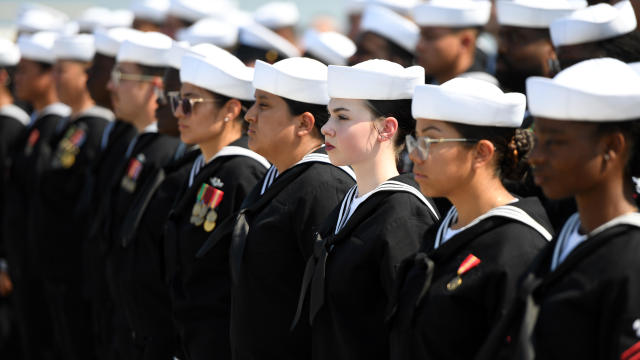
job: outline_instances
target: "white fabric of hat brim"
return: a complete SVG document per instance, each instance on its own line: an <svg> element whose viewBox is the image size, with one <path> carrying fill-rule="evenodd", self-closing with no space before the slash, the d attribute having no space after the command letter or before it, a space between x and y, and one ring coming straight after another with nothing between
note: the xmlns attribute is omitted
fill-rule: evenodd
<svg viewBox="0 0 640 360"><path fill-rule="evenodd" d="M58 10L43 5L32 3L26 3L20 6L17 18L16 25L19 32L33 33L41 31L56 31L62 28L69 19L66 14Z"/></svg>
<svg viewBox="0 0 640 360"><path fill-rule="evenodd" d="M439 86L435 85L422 85L415 88L412 104L412 113L414 118L419 118L452 122L476 126L519 128L523 122L526 106L526 97L519 93L503 93L497 86L481 80L469 78L454 78Z"/></svg>
<svg viewBox="0 0 640 360"><path fill-rule="evenodd" d="M160 23L165 20L168 12L169 6L169 0L139 0L134 2L133 2L130 8L136 18L149 21L156 23Z"/></svg>
<svg viewBox="0 0 640 360"><path fill-rule="evenodd" d="M165 67L170 66L166 53L172 48L173 40L167 36L163 34L155 32L142 32L124 41L119 50L116 59L118 63L126 62L130 62L143 65L157 67Z"/></svg>
<svg viewBox="0 0 640 360"><path fill-rule="evenodd" d="M186 41L193 45L201 43L210 43L225 48L229 48L235 46L238 40L238 27L230 23L213 18L206 18L198 21L186 29L181 29L178 33L177 38L181 41Z"/></svg>
<svg viewBox="0 0 640 360"><path fill-rule="evenodd" d="M0 67L13 66L17 65L20 59L20 50L16 44L8 40L0 38Z"/></svg>
<svg viewBox="0 0 640 360"><path fill-rule="evenodd" d="M132 25L134 16L131 11L122 9L116 10L111 10L101 7L91 7L83 12L78 20L79 30L85 32L91 32L100 27L104 28L121 27L129 27Z"/></svg>
<svg viewBox="0 0 640 360"><path fill-rule="evenodd" d="M530 111L533 116L552 119L574 121L591 121L598 122L631 120L640 119L640 75L630 66L618 60L607 58L602 58L584 61L567 68L562 71L552 79L537 77L527 78L526 85Z"/></svg>
<svg viewBox="0 0 640 360"><path fill-rule="evenodd" d="M553 21L559 18L567 16L577 9L585 8L587 5L587 1L577 0L497 0L496 5L498 23L502 26L510 26L530 28L548 28Z"/></svg>
<svg viewBox="0 0 640 360"><path fill-rule="evenodd" d="M405 16L409 16L412 10L416 5L420 3L420 0L370 0L366 1L366 5L374 5L383 7L393 11L401 15Z"/></svg>
<svg viewBox="0 0 640 360"><path fill-rule="evenodd" d="M264 26L271 29L275 29L297 25L300 19L299 11L297 5L293 2L270 2L256 9L253 15L254 20Z"/></svg>
<svg viewBox="0 0 640 360"><path fill-rule="evenodd" d="M122 43L127 39L136 36L142 32L131 28L121 27L116 28L108 29L97 29L94 33L95 46L96 52L107 56L115 58Z"/></svg>
<svg viewBox="0 0 640 360"><path fill-rule="evenodd" d="M168 10L168 14L187 21L194 22L212 16L219 13L223 13L231 9L232 5L226 1L220 0L213 1L209 0L171 0L170 5Z"/></svg>
<svg viewBox="0 0 640 360"><path fill-rule="evenodd" d="M180 72L181 82L191 84L225 96L242 100L253 100L255 91L252 84L253 76L253 69L244 65L241 61L231 54L227 52L225 56L220 53L213 57L208 57L195 54L187 54L182 59L183 66Z"/></svg>
<svg viewBox="0 0 640 360"><path fill-rule="evenodd" d="M414 21L420 26L424 26L465 27L483 26L488 23L491 13L492 2L484 0L432 0L420 4L413 8L412 13Z"/></svg>
<svg viewBox="0 0 640 360"><path fill-rule="evenodd" d="M633 7L629 1L623 1L612 6L608 4L604 3L597 4L584 9L577 10L567 17L558 19L551 23L550 28L550 33L552 41L555 47L587 43L604 40L627 34L633 31L637 28L637 22Z"/></svg>
<svg viewBox="0 0 640 360"><path fill-rule="evenodd" d="M245 45L261 49L270 50L275 50L288 57L296 57L301 55L299 50L287 40L269 29L259 24L253 22L240 27L238 42Z"/></svg>
<svg viewBox="0 0 640 360"><path fill-rule="evenodd" d="M410 20L402 16L387 8L375 5L367 6L364 11L361 22L360 28L361 32L371 32L390 40L411 53L415 53L415 48L419 40L420 30L418 26Z"/></svg>
<svg viewBox="0 0 640 360"><path fill-rule="evenodd" d="M182 41L174 41L172 46L170 50L166 53L168 58L167 61L170 67L179 70L181 69L181 61L183 57L190 52L190 48L189 43Z"/></svg>
<svg viewBox="0 0 640 360"><path fill-rule="evenodd" d="M256 61L253 83L254 88L258 89L289 99L301 102L314 104L327 105L329 101L327 89L327 67L319 61L307 58L297 57L279 61L272 65L259 60Z"/></svg>
<svg viewBox="0 0 640 360"><path fill-rule="evenodd" d="M629 63L628 65L635 71L639 74L640 74L640 62L635 62L633 63Z"/></svg>
<svg viewBox="0 0 640 360"><path fill-rule="evenodd" d="M385 60L375 59L366 61L350 67L330 65L328 69L328 97L335 98L379 100L388 100L411 99L416 86L424 84L425 78L425 70L420 66L414 66L405 68L398 64Z"/></svg>
<svg viewBox="0 0 640 360"><path fill-rule="evenodd" d="M310 28L305 34L303 38L303 42L308 53L328 64L341 65L345 65L350 57L356 52L356 45L351 39L337 32L318 32Z"/></svg>
<svg viewBox="0 0 640 360"><path fill-rule="evenodd" d="M61 36L56 39L53 50L55 56L57 60L72 60L85 62L89 62L93 59L95 52L95 43L93 35L87 34L77 34L79 35Z"/></svg>
<svg viewBox="0 0 640 360"><path fill-rule="evenodd" d="M345 5L345 9L346 13L351 15L354 14L361 14L366 6L368 2L368 0L347 0Z"/></svg>
<svg viewBox="0 0 640 360"><path fill-rule="evenodd" d="M53 64L56 60L53 50L54 44L59 35L55 32L36 32L38 33L21 35L18 39L18 44L22 57L31 60Z"/></svg>

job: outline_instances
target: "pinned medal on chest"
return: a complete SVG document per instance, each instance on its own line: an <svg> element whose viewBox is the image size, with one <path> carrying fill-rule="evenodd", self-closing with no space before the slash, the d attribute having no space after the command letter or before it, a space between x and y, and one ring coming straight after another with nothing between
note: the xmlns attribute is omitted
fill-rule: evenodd
<svg viewBox="0 0 640 360"><path fill-rule="evenodd" d="M128 192L131 193L135 192L137 185L137 181L143 169L146 158L144 154L139 154L134 158L132 158L129 162L126 172L121 181L121 187Z"/></svg>
<svg viewBox="0 0 640 360"><path fill-rule="evenodd" d="M86 140L87 133L82 124L70 126L62 139L58 144L53 160L53 167L56 168L61 167L65 169L71 168L74 164L82 146Z"/></svg>
<svg viewBox="0 0 640 360"><path fill-rule="evenodd" d="M217 223L218 215L216 209L222 200L224 193L223 191L212 186L204 182L201 186L197 195L196 202L193 207L190 222L197 227L203 226L204 230L207 232L213 231Z"/></svg>
<svg viewBox="0 0 640 360"><path fill-rule="evenodd" d="M32 153L34 148L38 141L40 137L40 131L37 129L33 129L29 134L26 146L24 151L25 155L30 156Z"/></svg>
<svg viewBox="0 0 640 360"><path fill-rule="evenodd" d="M481 260L472 254L469 254L461 264L457 270L456 276L447 283L446 288L450 291L454 291L462 285L462 275L466 273L481 263Z"/></svg>

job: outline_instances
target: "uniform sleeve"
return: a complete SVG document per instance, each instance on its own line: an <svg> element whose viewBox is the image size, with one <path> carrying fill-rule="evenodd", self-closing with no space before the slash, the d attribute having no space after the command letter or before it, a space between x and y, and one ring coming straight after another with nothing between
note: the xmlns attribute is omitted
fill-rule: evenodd
<svg viewBox="0 0 640 360"><path fill-rule="evenodd" d="M637 258L640 250L640 246L636 246L636 251L629 251L635 254L636 260L632 263L626 262L632 265L627 270L626 276L618 281L617 285L610 285L616 287L618 291L604 291L608 298L601 308L602 310L601 317L605 318L614 317L609 320L613 325L613 329L603 334L613 345L618 350L614 358L622 360L636 360L640 359L640 266L638 265ZM615 310L620 308L620 312Z"/></svg>

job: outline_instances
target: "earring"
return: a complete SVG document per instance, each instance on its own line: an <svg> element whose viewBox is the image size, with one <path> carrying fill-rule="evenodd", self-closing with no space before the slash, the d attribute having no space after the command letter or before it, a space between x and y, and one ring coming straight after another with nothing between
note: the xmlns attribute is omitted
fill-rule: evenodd
<svg viewBox="0 0 640 360"><path fill-rule="evenodd" d="M608 154L604 154L603 158L605 161L609 161L610 159L610 155Z"/></svg>
<svg viewBox="0 0 640 360"><path fill-rule="evenodd" d="M224 122L228 122L229 120L228 116L227 118L226 116L224 119Z"/></svg>

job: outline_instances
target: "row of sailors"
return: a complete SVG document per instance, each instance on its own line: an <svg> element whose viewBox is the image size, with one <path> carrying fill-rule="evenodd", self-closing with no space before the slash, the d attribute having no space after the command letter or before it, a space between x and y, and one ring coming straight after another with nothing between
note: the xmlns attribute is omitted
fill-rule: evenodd
<svg viewBox="0 0 640 360"><path fill-rule="evenodd" d="M522 182L523 162L532 146L530 133L521 130L526 104L523 94L504 93L494 85L474 79L454 78L440 86L424 85L425 70L373 59L351 67L327 66L307 58L293 58L270 65L257 60L255 72L235 57L211 44L179 50L170 39L157 33L116 35L115 30L103 32L111 42L111 56L98 53L86 76L84 71L102 40L82 36L56 37L42 33L21 39L22 59L15 80L17 96L34 104L33 120L17 115L28 130L17 127L3 200L3 238L9 265L2 273L12 278L25 347L31 358L46 358L48 350L68 358L256 358L406 358L497 357L535 350L538 357L637 358L639 322L636 254L637 209L631 196L637 112L639 76L627 65L611 59L587 61L566 69L554 79L528 79L529 110L536 119L537 148L529 157L537 182L551 199L575 196L579 213L568 220L553 243L546 245L554 229L539 201L509 192L501 183L507 176ZM415 179L396 172L396 157L405 144L415 165ZM440 214L430 197L445 197L453 203L452 211ZM115 117L93 104L102 92L105 106L113 106ZM54 66L56 92L46 71ZM604 29L619 28L616 14ZM97 71L98 64L110 68L115 61L113 72ZM56 104L56 93L72 110Z"/></svg>

